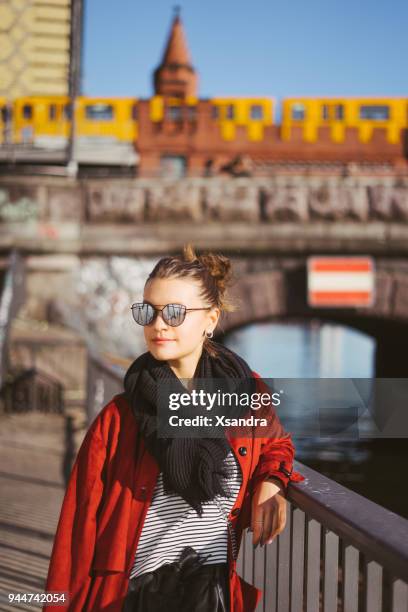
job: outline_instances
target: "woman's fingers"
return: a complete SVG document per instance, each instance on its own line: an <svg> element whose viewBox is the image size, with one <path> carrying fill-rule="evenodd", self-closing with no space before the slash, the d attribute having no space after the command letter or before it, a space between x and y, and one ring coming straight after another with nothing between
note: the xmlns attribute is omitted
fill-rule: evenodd
<svg viewBox="0 0 408 612"><path fill-rule="evenodd" d="M263 533L261 539L261 547L267 542L270 537L273 527L274 518L275 514L274 504L270 503L265 507L264 518L264 528Z"/></svg>
<svg viewBox="0 0 408 612"><path fill-rule="evenodd" d="M255 491L252 501L251 528L253 535L253 545L256 547L259 543L263 545L267 543L271 543L275 536L284 530L286 522L286 509L287 503L285 498L276 492L276 484L268 482L263 482Z"/></svg>
<svg viewBox="0 0 408 612"><path fill-rule="evenodd" d="M286 523L286 503L283 499L283 502L277 502L274 511L274 519L272 532L270 536L267 540L268 544L272 542L274 538L278 535L284 530Z"/></svg>
<svg viewBox="0 0 408 612"><path fill-rule="evenodd" d="M280 517L280 509L278 504L276 504L273 510L273 523L271 531L267 538L266 543L270 544L273 540L277 534L278 532Z"/></svg>
<svg viewBox="0 0 408 612"><path fill-rule="evenodd" d="M262 506L258 506L252 516L251 526L253 533L253 546L257 546L262 536L264 527L264 511Z"/></svg>

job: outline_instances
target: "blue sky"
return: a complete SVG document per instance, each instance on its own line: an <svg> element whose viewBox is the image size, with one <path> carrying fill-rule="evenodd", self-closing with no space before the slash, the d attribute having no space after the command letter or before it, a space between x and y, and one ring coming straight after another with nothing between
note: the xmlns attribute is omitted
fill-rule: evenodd
<svg viewBox="0 0 408 612"><path fill-rule="evenodd" d="M320 0L276 2L272 0L189 0L179 4L194 65L199 73L200 96L266 96L278 99L291 96L408 96L408 37L405 30L408 19L408 0ZM157 0L142 3L135 0L85 0L83 90L85 95L149 97L152 93L151 74L159 62L168 33L175 3L167 0Z"/></svg>

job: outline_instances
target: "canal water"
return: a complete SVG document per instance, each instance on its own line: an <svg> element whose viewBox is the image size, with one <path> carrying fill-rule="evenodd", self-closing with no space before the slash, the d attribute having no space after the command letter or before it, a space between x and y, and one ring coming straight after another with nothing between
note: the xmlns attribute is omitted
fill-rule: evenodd
<svg viewBox="0 0 408 612"><path fill-rule="evenodd" d="M356 378L372 379L374 370L375 340L356 330L335 324L311 320L312 321L270 322L252 324L225 335L224 344L242 356L256 372L265 378L281 379ZM308 416L296 414L298 421L295 431L292 435L296 448L296 459L343 485L396 513L408 518L408 489L407 485L408 463L407 440L403 438L390 438L338 439L311 435L303 436L298 432L308 429Z"/></svg>

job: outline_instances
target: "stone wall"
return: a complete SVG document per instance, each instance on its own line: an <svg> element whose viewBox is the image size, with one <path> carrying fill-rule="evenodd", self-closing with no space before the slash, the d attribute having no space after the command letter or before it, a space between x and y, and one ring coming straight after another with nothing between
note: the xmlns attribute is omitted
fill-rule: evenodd
<svg viewBox="0 0 408 612"><path fill-rule="evenodd" d="M84 224L134 224L171 222L194 224L227 222L264 223L330 221L352 220L360 223L378 220L408 223L408 176L292 176L278 175L271 178L217 178L172 180L168 179L145 179L73 180L61 177L0 178L0 224L24 222L79 225Z"/></svg>

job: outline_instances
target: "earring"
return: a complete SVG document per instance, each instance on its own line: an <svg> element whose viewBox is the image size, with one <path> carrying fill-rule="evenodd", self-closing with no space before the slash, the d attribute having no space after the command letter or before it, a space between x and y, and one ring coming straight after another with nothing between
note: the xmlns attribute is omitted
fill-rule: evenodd
<svg viewBox="0 0 408 612"><path fill-rule="evenodd" d="M209 331L211 332L207 332L206 335L207 338L212 338L213 336L213 331Z"/></svg>

